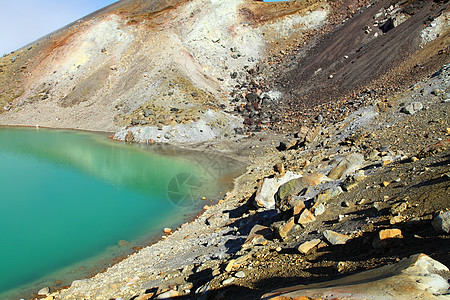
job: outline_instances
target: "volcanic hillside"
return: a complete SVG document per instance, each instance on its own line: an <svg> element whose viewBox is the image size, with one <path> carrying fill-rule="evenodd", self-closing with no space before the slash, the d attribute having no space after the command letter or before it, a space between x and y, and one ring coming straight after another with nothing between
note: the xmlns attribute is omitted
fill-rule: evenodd
<svg viewBox="0 0 450 300"><path fill-rule="evenodd" d="M271 3L245 0L203 1L147 1L129 0L116 3L82 19L22 49L5 56L0 61L0 124L67 128L119 132L116 138L139 141L176 142L198 142L231 135L295 125L306 108L329 102L338 103L344 96L375 84L382 87L383 80L396 80L400 83L430 69L434 69L448 61L448 5L447 1L319 1L294 1ZM378 90L369 88L369 97Z"/></svg>

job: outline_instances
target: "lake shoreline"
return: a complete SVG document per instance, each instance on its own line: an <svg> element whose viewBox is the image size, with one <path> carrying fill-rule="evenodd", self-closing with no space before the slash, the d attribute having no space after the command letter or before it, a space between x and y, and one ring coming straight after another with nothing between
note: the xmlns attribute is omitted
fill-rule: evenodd
<svg viewBox="0 0 450 300"><path fill-rule="evenodd" d="M96 273L91 273L90 278L96 274L104 271L113 264L116 264L140 249L156 243L161 239L161 235L156 231L151 234L147 234L147 237L140 237L135 241L138 243L137 248L130 251L125 252L119 256L112 257L109 262L106 262L103 254L95 255L100 257L98 266L92 266ZM143 150L156 155L164 155L168 160L172 156L178 160L194 163L196 161L205 159L202 155L197 152L185 150L170 146L164 146L156 152L156 145L155 147L145 148L140 147L136 150L142 151ZM196 204L198 207L186 215L186 213L177 213L181 218L177 226L181 225L182 223L191 222L197 218L202 212L202 206L201 202L208 203L216 203L219 199L208 197L209 201L203 201L199 199ZM107 135L103 133L83 131L74 130L68 131L66 129L62 130L54 128L50 129L46 128L40 128L42 129L41 133L37 139L41 142L47 139L42 140L43 136L47 136L51 133L50 130L62 133L78 132L80 137L84 136L85 133L91 134L95 134L99 137L101 137L101 141L106 140ZM12 126L2 126L0 129L7 134L6 136L12 137L11 134L21 136L26 133L34 135L35 130L32 128ZM54 271L45 276L47 278L58 278L53 274L58 274L58 271ZM42 147L37 145L35 150L27 150L27 154L31 154L32 151L40 151ZM236 172L231 169L227 169L226 174L222 174L222 176L230 176L227 172ZM115 142L108 139L109 143L114 144L124 144ZM59 283L59 289L63 288L67 288L67 286L61 288L61 283ZM225 192L226 191L220 187L221 192ZM217 155L211 159L218 159ZM55 286L49 286L54 290L55 290ZM34 141L27 138L26 141ZM197 160L191 158L197 156ZM77 265L83 266L82 262ZM67 157L70 157L70 150ZM62 269L67 269L71 267L66 267ZM42 280L40 279L35 282L39 282ZM46 141L43 145L47 145ZM220 194L218 190L216 194ZM108 265L104 265L105 261ZM60 137L59 133L57 137ZM99 138L93 138L96 140ZM88 259L92 261L94 259ZM32 295L35 297L38 295ZM172 227L171 225L167 225Z"/></svg>

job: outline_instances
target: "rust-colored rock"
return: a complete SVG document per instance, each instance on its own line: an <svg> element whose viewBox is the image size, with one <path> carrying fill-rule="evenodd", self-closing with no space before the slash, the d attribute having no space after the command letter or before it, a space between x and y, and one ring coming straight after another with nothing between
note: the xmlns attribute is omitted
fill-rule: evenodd
<svg viewBox="0 0 450 300"><path fill-rule="evenodd" d="M303 226L305 226L309 223L314 222L316 219L314 215L306 208L305 207L301 213L297 222L299 224Z"/></svg>
<svg viewBox="0 0 450 300"><path fill-rule="evenodd" d="M313 240L305 242L298 247L298 251L303 254L307 254L310 250L317 246L321 241L320 239L313 239Z"/></svg>
<svg viewBox="0 0 450 300"><path fill-rule="evenodd" d="M274 225L274 227L275 231L279 238L284 239L288 236L289 231L292 229L295 224L295 222L294 217L291 217L288 221L284 222L279 222L279 223Z"/></svg>
<svg viewBox="0 0 450 300"><path fill-rule="evenodd" d="M379 239L382 240L393 238L402 238L402 233L400 229L384 229L386 230L381 230L378 235Z"/></svg>

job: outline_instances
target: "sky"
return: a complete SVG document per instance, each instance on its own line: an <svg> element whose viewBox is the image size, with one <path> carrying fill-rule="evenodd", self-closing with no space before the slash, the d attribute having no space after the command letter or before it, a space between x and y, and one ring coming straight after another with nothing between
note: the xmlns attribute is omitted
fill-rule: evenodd
<svg viewBox="0 0 450 300"><path fill-rule="evenodd" d="M97 10L117 1L118 0L0 0L0 56L16 50L52 32Z"/></svg>

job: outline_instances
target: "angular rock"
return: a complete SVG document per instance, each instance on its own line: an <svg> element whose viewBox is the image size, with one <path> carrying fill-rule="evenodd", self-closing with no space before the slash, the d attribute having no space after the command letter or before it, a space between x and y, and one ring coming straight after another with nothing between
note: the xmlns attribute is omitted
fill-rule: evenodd
<svg viewBox="0 0 450 300"><path fill-rule="evenodd" d="M382 165L384 166L389 164L393 162L394 162L395 158L392 156L388 155L383 157L382 158Z"/></svg>
<svg viewBox="0 0 450 300"><path fill-rule="evenodd" d="M272 233L270 229L268 227L257 224L251 230L246 240L242 246L242 249L246 249L252 247L250 246L265 244L271 237Z"/></svg>
<svg viewBox="0 0 450 300"><path fill-rule="evenodd" d="M305 203L302 201L298 201L296 205L294 207L293 211L293 215L296 219L297 218L305 207Z"/></svg>
<svg viewBox="0 0 450 300"><path fill-rule="evenodd" d="M147 293L149 294L144 294L139 296L136 298L134 299L137 300L147 300L151 299L154 295L156 293Z"/></svg>
<svg viewBox="0 0 450 300"><path fill-rule="evenodd" d="M341 187L337 186L338 187L333 187L323 191L316 196L316 198L315 203L319 204L324 203L331 199L332 198L337 196L341 194L343 191Z"/></svg>
<svg viewBox="0 0 450 300"><path fill-rule="evenodd" d="M323 233L324 237L328 240L327 241L333 245L345 244L350 238L350 236L349 236L335 232L331 230L325 230Z"/></svg>
<svg viewBox="0 0 450 300"><path fill-rule="evenodd" d="M384 229L386 230L381 230L378 235L378 237L381 241L382 240L393 238L400 238L402 237L402 233L400 229Z"/></svg>
<svg viewBox="0 0 450 300"><path fill-rule="evenodd" d="M289 196L294 196L299 194L306 188L312 186L317 185L325 181L329 180L326 176L320 173L314 173L308 175L291 180L281 185L275 195L276 208L282 211L286 211L292 209L298 203L299 199Z"/></svg>
<svg viewBox="0 0 450 300"><path fill-rule="evenodd" d="M284 164L280 163L277 163L275 166L275 170L281 175L279 176L283 176L285 173L285 171Z"/></svg>
<svg viewBox="0 0 450 300"><path fill-rule="evenodd" d="M342 189L346 191L350 191L350 190L358 185L358 183L365 179L366 176L365 176L363 171L360 170L355 174L346 178L345 180L342 184Z"/></svg>
<svg viewBox="0 0 450 300"><path fill-rule="evenodd" d="M341 178L345 175L349 174L359 169L364 162L364 156L358 153L354 153L349 155L344 159L336 166L331 170L328 176L331 179L336 180Z"/></svg>
<svg viewBox="0 0 450 300"><path fill-rule="evenodd" d="M292 172L287 171L284 176L277 178L278 177L270 178L265 178L262 184L258 189L256 193L255 200L257 206L268 209L275 208L275 201L274 196L280 187L282 185L294 179L301 177L301 175L296 174Z"/></svg>
<svg viewBox="0 0 450 300"><path fill-rule="evenodd" d="M314 222L316 219L314 215L306 208L304 208L300 215L298 221L296 222L304 227L309 223Z"/></svg>
<svg viewBox="0 0 450 300"><path fill-rule="evenodd" d="M394 216L390 218L390 224L393 225L400 223L406 220L406 217L398 215L396 216Z"/></svg>
<svg viewBox="0 0 450 300"><path fill-rule="evenodd" d="M296 137L300 139L300 140L305 139L307 135L310 130L309 128L305 126L301 126L301 127L298 133L296 133Z"/></svg>
<svg viewBox="0 0 450 300"><path fill-rule="evenodd" d="M278 238L283 239L285 239L287 236L289 232L293 227L295 224L295 222L294 217L291 217L288 221L284 222L283 221L277 222L272 224L274 231Z"/></svg>
<svg viewBox="0 0 450 300"><path fill-rule="evenodd" d="M309 186L314 186L319 184L323 182L330 181L330 180L326 175L316 172L314 173L305 175L302 177L304 182Z"/></svg>
<svg viewBox="0 0 450 300"><path fill-rule="evenodd" d="M388 240L393 239L399 238L403 238L402 233L400 229L386 229L380 231L375 239L373 240L372 245L375 248L382 248L387 246L388 244Z"/></svg>
<svg viewBox="0 0 450 300"><path fill-rule="evenodd" d="M414 114L419 111L423 109L423 107L422 103L418 102L413 102L403 107L401 111L405 113L413 115Z"/></svg>
<svg viewBox="0 0 450 300"><path fill-rule="evenodd" d="M298 144L298 140L296 139L289 139L291 140L287 140L280 142L280 145L276 148L280 151L284 151L294 149Z"/></svg>
<svg viewBox="0 0 450 300"><path fill-rule="evenodd" d="M309 130L305 138L305 142L310 143L312 143L320 133L322 129L321 126L317 126L310 130Z"/></svg>
<svg viewBox="0 0 450 300"><path fill-rule="evenodd" d="M317 246L321 241L320 239L313 239L313 240L305 242L298 247L298 251L303 254L307 254L310 250Z"/></svg>
<svg viewBox="0 0 450 300"><path fill-rule="evenodd" d="M385 266L331 281L308 285L301 285L278 290L262 296L262 299L268 300L295 299L330 299L330 294L335 299L418 299L447 299L447 294L450 286L446 279L442 277L442 273L450 271L447 267L439 262L434 260L423 254L416 254L393 265Z"/></svg>
<svg viewBox="0 0 450 300"><path fill-rule="evenodd" d="M225 271L229 273L230 272L232 271L235 261L234 259L233 259L229 261L225 269Z"/></svg>
<svg viewBox="0 0 450 300"><path fill-rule="evenodd" d="M450 211L445 211L447 212L441 212L433 219L432 224L436 231L441 232L450 233Z"/></svg>

